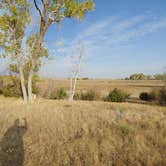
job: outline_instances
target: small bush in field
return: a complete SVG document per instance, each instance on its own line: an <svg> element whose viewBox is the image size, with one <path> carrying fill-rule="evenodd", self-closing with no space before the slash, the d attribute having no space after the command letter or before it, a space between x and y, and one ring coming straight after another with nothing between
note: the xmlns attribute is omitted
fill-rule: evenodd
<svg viewBox="0 0 166 166"><path fill-rule="evenodd" d="M158 96L159 100L159 103L163 105L165 105L166 103L166 87L164 87L160 89L159 92L159 98Z"/></svg>
<svg viewBox="0 0 166 166"><path fill-rule="evenodd" d="M67 96L67 94L65 90L63 89L65 88L61 88L58 90L57 91L56 96L57 94L57 99L65 99Z"/></svg>
<svg viewBox="0 0 166 166"><path fill-rule="evenodd" d="M147 101L151 101L159 99L158 98L158 93L159 95L158 90L154 90L156 89L152 90L152 91L148 93L149 92L144 92L140 93L139 98L142 100Z"/></svg>
<svg viewBox="0 0 166 166"><path fill-rule="evenodd" d="M1 95L3 93L3 89L2 91L3 87L3 80L0 76L0 93Z"/></svg>
<svg viewBox="0 0 166 166"><path fill-rule="evenodd" d="M96 92L92 90L85 92L83 92L75 93L74 98L76 100L90 100L88 101L98 100L100 97L100 95Z"/></svg>
<svg viewBox="0 0 166 166"><path fill-rule="evenodd" d="M81 96L82 92L76 92L74 95L74 100L81 100Z"/></svg>
<svg viewBox="0 0 166 166"><path fill-rule="evenodd" d="M124 102L128 97L129 99L129 94L128 94L125 92L119 89L116 88L107 95L109 96L106 96L105 100L104 98L105 101L116 102Z"/></svg>
<svg viewBox="0 0 166 166"><path fill-rule="evenodd" d="M145 92L141 92L143 93L140 93L139 97L141 100L148 101L150 100L150 96L149 93Z"/></svg>
<svg viewBox="0 0 166 166"><path fill-rule="evenodd" d="M67 94L65 90L63 89L65 88L61 88L57 90L52 92L51 93L49 98L52 99L65 99L67 96Z"/></svg>
<svg viewBox="0 0 166 166"><path fill-rule="evenodd" d="M84 100L90 100L88 101L96 100L98 98L98 94L94 91L90 90L91 91L88 91L84 93L81 94L81 99Z"/></svg>
<svg viewBox="0 0 166 166"><path fill-rule="evenodd" d="M157 89L153 89L149 94L150 101L151 100L158 100L159 94L159 90Z"/></svg>
<svg viewBox="0 0 166 166"><path fill-rule="evenodd" d="M165 105L166 103L166 87L162 87L164 88L156 89L155 89L148 93L147 92L143 92L140 94L140 98L141 100L150 101L155 101L160 104L163 105Z"/></svg>
<svg viewBox="0 0 166 166"><path fill-rule="evenodd" d="M20 80L16 77L11 77L8 79L4 80L4 83L3 87L2 92L5 97L20 97L22 94L20 84Z"/></svg>

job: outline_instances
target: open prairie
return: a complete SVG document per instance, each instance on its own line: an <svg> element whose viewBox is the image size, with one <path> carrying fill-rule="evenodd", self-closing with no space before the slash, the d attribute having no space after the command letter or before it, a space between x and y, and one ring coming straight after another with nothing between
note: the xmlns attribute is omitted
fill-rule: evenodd
<svg viewBox="0 0 166 166"><path fill-rule="evenodd" d="M0 0L0 166L166 166L166 45L166 0L66 0Z"/></svg>
<svg viewBox="0 0 166 166"><path fill-rule="evenodd" d="M131 95L131 97L133 97L138 98L140 93L143 92L148 92L152 90L154 88L158 88L163 86L164 84L164 82L159 80L115 80L97 79L90 79L88 80L78 80L77 82L76 91L80 91L93 90L98 92L102 95L108 94L109 92L115 88L121 89L125 91ZM39 87L41 93L45 91L50 89L53 90L59 88L65 88L65 90L69 91L70 87L70 79L42 79L38 82L37 86Z"/></svg>
<svg viewBox="0 0 166 166"><path fill-rule="evenodd" d="M166 165L166 107L153 106L123 103L114 103L87 101L83 101L71 102L63 100L48 100L38 99L33 103L26 105L20 99L0 97L0 166L13 166L13 161L15 166L87 166L144 166L162 166ZM22 162L24 163L22 165L18 164ZM26 121L26 127L24 121Z"/></svg>

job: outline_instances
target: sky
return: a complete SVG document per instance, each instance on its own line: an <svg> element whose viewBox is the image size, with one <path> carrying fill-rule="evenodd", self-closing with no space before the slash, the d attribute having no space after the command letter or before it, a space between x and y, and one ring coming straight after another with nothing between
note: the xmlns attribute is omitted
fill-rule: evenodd
<svg viewBox="0 0 166 166"><path fill-rule="evenodd" d="M39 73L44 77L70 77L72 68L71 56L74 55L76 58L79 54L78 44L79 44L84 48L83 57L79 77L100 78L123 78L135 73L155 74L164 72L166 65L166 0L95 0L95 9L92 11L86 14L85 18L81 21L74 19L64 19L60 25L52 25L48 30L45 36L44 41L45 46L48 48L50 56L49 60L43 60L43 65ZM38 24L37 15L33 11L32 28Z"/></svg>

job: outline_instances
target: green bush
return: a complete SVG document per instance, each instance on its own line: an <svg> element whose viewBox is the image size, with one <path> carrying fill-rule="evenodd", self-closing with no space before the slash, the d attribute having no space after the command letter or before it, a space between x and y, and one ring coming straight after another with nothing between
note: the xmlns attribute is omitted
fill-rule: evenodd
<svg viewBox="0 0 166 166"><path fill-rule="evenodd" d="M149 101L153 101L158 99L158 92L155 90L152 91L148 93L149 92L144 92L140 93L139 98L141 99L139 100Z"/></svg>
<svg viewBox="0 0 166 166"><path fill-rule="evenodd" d="M74 98L76 100L90 100L88 101L98 100L100 97L100 95L96 92L92 90L85 92L83 92L75 93Z"/></svg>
<svg viewBox="0 0 166 166"><path fill-rule="evenodd" d="M65 99L67 96L67 94L65 90L63 89L65 88L61 88L57 90L52 92L51 93L49 98L52 99Z"/></svg>
<svg viewBox="0 0 166 166"><path fill-rule="evenodd" d="M159 98L159 103L163 105L166 105L166 87L164 87L159 90L159 95L158 100Z"/></svg>
<svg viewBox="0 0 166 166"><path fill-rule="evenodd" d="M142 100L146 101L150 101L151 99L151 97L149 93L147 92L142 92L141 94L140 92L139 98Z"/></svg>
<svg viewBox="0 0 166 166"><path fill-rule="evenodd" d="M75 93L73 98L75 99L73 100L81 100L82 92L77 92Z"/></svg>
<svg viewBox="0 0 166 166"><path fill-rule="evenodd" d="M5 97L20 97L22 94L20 84L20 80L16 77L10 77L9 79L9 77L3 81L3 85L2 92Z"/></svg>
<svg viewBox="0 0 166 166"><path fill-rule="evenodd" d="M149 93L145 92L142 92L139 97L140 97L141 100L150 101L155 101L160 104L163 105L165 105L166 103L166 87L163 87L159 89L154 89L150 92Z"/></svg>
<svg viewBox="0 0 166 166"><path fill-rule="evenodd" d="M0 94L3 94L3 80L0 76Z"/></svg>
<svg viewBox="0 0 166 166"><path fill-rule="evenodd" d="M123 91L119 89L116 88L108 94L109 95L104 98L105 101L116 102L122 102L126 101L127 97L128 99L130 95Z"/></svg>
<svg viewBox="0 0 166 166"><path fill-rule="evenodd" d="M95 91L91 90L89 91L88 91L84 93L81 94L81 99L84 100L90 100L88 101L97 100L98 99L98 95Z"/></svg>
<svg viewBox="0 0 166 166"><path fill-rule="evenodd" d="M2 94L6 97L20 97L22 96L22 92L21 85L19 77L13 76L4 76L2 80L2 84L0 81L0 94L2 91ZM38 94L38 89L36 85L36 81L38 81L33 79L32 90L32 91L34 94ZM27 82L26 85L24 86L27 86Z"/></svg>

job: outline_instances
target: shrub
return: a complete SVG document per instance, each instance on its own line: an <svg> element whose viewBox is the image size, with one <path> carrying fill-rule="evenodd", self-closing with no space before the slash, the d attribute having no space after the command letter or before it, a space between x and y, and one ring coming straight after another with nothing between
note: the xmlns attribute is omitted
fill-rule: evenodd
<svg viewBox="0 0 166 166"><path fill-rule="evenodd" d="M84 78L81 79L83 80L89 80L89 78L88 77L84 77Z"/></svg>
<svg viewBox="0 0 166 166"><path fill-rule="evenodd" d="M140 97L141 100L150 101L155 101L160 104L165 105L166 103L166 87L165 87L158 89L154 89L150 92L149 93L145 92L142 92L139 97Z"/></svg>
<svg viewBox="0 0 166 166"><path fill-rule="evenodd" d="M52 92L51 93L49 98L52 99L65 99L67 96L67 94L65 90L63 89L65 88L61 88L57 90Z"/></svg>
<svg viewBox="0 0 166 166"><path fill-rule="evenodd" d="M139 97L141 100L148 101L150 100L150 96L149 93L145 92L141 92L143 93L140 93Z"/></svg>
<svg viewBox="0 0 166 166"><path fill-rule="evenodd" d="M76 100L90 100L88 101L98 100L100 97L100 95L96 92L92 90L85 92L83 92L75 93L74 98Z"/></svg>
<svg viewBox="0 0 166 166"><path fill-rule="evenodd" d="M75 99L73 100L81 100L82 92L77 92L75 93L73 98Z"/></svg>
<svg viewBox="0 0 166 166"><path fill-rule="evenodd" d="M159 92L159 98L158 96L159 100L159 103L163 105L165 105L166 103L166 87L164 87L160 89Z"/></svg>
<svg viewBox="0 0 166 166"><path fill-rule="evenodd" d="M158 94L157 90L152 90L154 91L149 92L151 93L145 92L140 93L139 97L141 100L148 101L157 100L158 98Z"/></svg>
<svg viewBox="0 0 166 166"><path fill-rule="evenodd" d="M92 101L93 100L97 100L98 99L98 95L95 91L91 90L89 91L88 91L84 93L81 94L81 99L84 100L88 100Z"/></svg>
<svg viewBox="0 0 166 166"><path fill-rule="evenodd" d="M107 95L109 96L106 96L105 100L104 98L105 101L118 102L123 102L128 98L129 98L130 95L123 91L119 89L116 88Z"/></svg>
<svg viewBox="0 0 166 166"><path fill-rule="evenodd" d="M0 79L0 94L2 91L2 94L6 97L20 97L22 96L22 92L21 85L19 77L15 76L4 76L2 79L2 84ZM36 81L38 80L33 78L32 88L32 92L35 94L38 94L39 91L36 85ZM25 85L27 88L27 82L25 79Z"/></svg>
<svg viewBox="0 0 166 166"><path fill-rule="evenodd" d="M3 83L3 87L2 92L5 97L20 97L22 94L20 84L20 80L16 77L9 77L11 78L4 79Z"/></svg>
<svg viewBox="0 0 166 166"><path fill-rule="evenodd" d="M3 80L0 76L0 94L4 93L3 92Z"/></svg>

